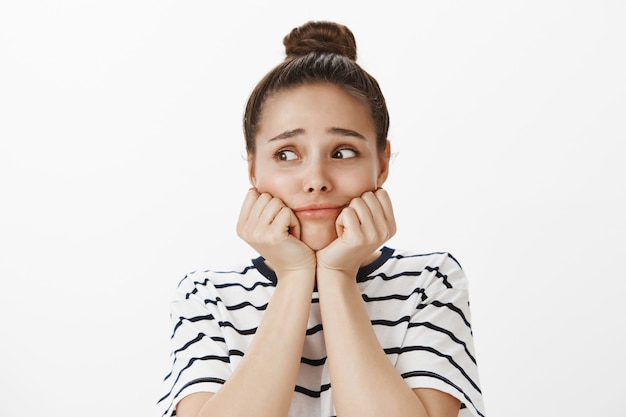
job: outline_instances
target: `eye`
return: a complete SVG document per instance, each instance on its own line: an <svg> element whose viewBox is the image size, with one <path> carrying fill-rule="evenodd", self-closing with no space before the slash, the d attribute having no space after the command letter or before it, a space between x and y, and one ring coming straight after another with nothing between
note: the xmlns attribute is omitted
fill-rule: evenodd
<svg viewBox="0 0 626 417"><path fill-rule="evenodd" d="M296 153L290 150L288 150L282 149L284 150L280 150L274 154L275 158L280 161L291 161L297 159L297 157Z"/></svg>
<svg viewBox="0 0 626 417"><path fill-rule="evenodd" d="M345 149L340 149L334 152L332 156L333 158L338 159L344 159L353 158L357 156L358 156L358 152L356 150L348 148L343 148Z"/></svg>

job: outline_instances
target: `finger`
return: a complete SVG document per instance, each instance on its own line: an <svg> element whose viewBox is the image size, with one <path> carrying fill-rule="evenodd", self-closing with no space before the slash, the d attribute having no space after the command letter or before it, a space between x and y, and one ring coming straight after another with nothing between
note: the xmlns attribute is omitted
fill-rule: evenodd
<svg viewBox="0 0 626 417"><path fill-rule="evenodd" d="M372 192L367 192L362 195L362 199L367 205L370 211L375 224L386 223L386 218L385 214L384 209L378 197Z"/></svg>
<svg viewBox="0 0 626 417"><path fill-rule="evenodd" d="M256 200L251 208L248 219L248 222L253 222L258 223L258 221L261 217L263 212L268 204L272 199L271 195L267 193L260 193Z"/></svg>
<svg viewBox="0 0 626 417"><path fill-rule="evenodd" d="M384 217L382 217L382 208L371 192L366 194L361 198L354 199L351 205L355 210L359 218L361 231L364 241L369 242L379 241L381 237L387 235L387 227L385 223Z"/></svg>
<svg viewBox="0 0 626 417"><path fill-rule="evenodd" d="M390 228L391 235L394 235L396 231L396 225L395 216L392 203L389 194L383 188L379 188L374 194L379 201L383 211L386 221Z"/></svg>
<svg viewBox="0 0 626 417"><path fill-rule="evenodd" d="M350 205L342 210L335 223L337 233L339 238L343 236L343 235L348 234L348 236L362 236L361 230L362 226L355 208Z"/></svg>
<svg viewBox="0 0 626 417"><path fill-rule="evenodd" d="M282 232L286 234L290 234L294 237L299 240L300 238L300 225L296 215L291 209L283 205L275 217L272 227L276 227L280 228Z"/></svg>
<svg viewBox="0 0 626 417"><path fill-rule="evenodd" d="M246 194L241 207L238 219L237 226L237 231L240 237L249 219L252 208L257 200L259 196L259 194L255 188L251 188Z"/></svg>
<svg viewBox="0 0 626 417"><path fill-rule="evenodd" d="M367 192L361 197L352 199L352 200L348 206L354 209L362 226L369 228L374 226L375 222L374 213L369 205L372 204L377 204L372 201L376 199L373 196L370 191L369 196ZM365 199L370 199L370 204L367 203Z"/></svg>
<svg viewBox="0 0 626 417"><path fill-rule="evenodd" d="M379 234L379 236L385 239L390 238L395 232L395 222L393 218L393 212L391 209L389 217L385 210L385 205L391 208L391 203L386 192L378 194L375 193L366 193L363 195L363 199L366 203L371 211L374 219L374 225Z"/></svg>
<svg viewBox="0 0 626 417"><path fill-rule="evenodd" d="M380 188L374 194L380 203L386 218L391 221L395 221L394 211L393 210L393 206L389 194L384 189Z"/></svg>
<svg viewBox="0 0 626 417"><path fill-rule="evenodd" d="M278 214L285 205L280 199L276 198L272 198L262 207L262 211L259 215L259 223L264 225L268 225L274 223Z"/></svg>
<svg viewBox="0 0 626 417"><path fill-rule="evenodd" d="M394 217L392 204L388 193L384 189L380 188L374 192L374 196L378 199L384 212L386 217L388 216L392 220Z"/></svg>
<svg viewBox="0 0 626 417"><path fill-rule="evenodd" d="M289 233L293 235L296 239L300 240L301 232L301 228L299 220L293 211L287 207L286 207L282 210L285 210L289 212L290 216L290 220Z"/></svg>
<svg viewBox="0 0 626 417"><path fill-rule="evenodd" d="M341 238L344 232L345 227L344 226L344 213L348 208L349 207L345 207L340 213L336 219L335 222L336 233L339 238Z"/></svg>
<svg viewBox="0 0 626 417"><path fill-rule="evenodd" d="M390 200L387 193L383 190L378 194L378 190L375 192L367 192L362 195L360 199L354 199L353 205L357 211L362 224L363 233L369 240L377 240L381 239L386 240L395 234L396 227ZM385 205L389 209L389 213L385 212Z"/></svg>

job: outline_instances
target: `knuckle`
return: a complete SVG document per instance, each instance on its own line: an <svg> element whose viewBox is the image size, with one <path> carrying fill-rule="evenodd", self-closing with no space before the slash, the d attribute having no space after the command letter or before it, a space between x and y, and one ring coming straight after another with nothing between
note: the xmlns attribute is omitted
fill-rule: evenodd
<svg viewBox="0 0 626 417"><path fill-rule="evenodd" d="M266 204L270 201L272 197L268 194L267 193L263 193L258 197L257 202L258 202L265 205Z"/></svg>

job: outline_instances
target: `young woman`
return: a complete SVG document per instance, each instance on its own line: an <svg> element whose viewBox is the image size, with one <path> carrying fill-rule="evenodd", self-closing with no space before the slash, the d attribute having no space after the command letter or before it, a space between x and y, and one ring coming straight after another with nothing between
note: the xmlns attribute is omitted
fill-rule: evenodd
<svg viewBox="0 0 626 417"><path fill-rule="evenodd" d="M396 230L391 200L382 187L388 175L390 150L387 134L389 121L385 100L375 79L357 64L355 39L347 27L330 22L308 22L284 37L287 58L261 80L248 101L244 121L251 186L243 202L237 228L238 234L261 255L229 271L207 271L188 274L181 282L172 305L172 371L165 379L165 395L159 400L160 416L272 416L418 416L441 417L484 415L472 338L466 279L457 261L447 253L417 254L383 246Z"/></svg>

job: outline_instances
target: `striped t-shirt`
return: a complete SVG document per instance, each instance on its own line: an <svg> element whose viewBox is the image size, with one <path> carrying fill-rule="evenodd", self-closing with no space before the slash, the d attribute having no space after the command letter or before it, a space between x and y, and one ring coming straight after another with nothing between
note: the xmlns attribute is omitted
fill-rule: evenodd
<svg viewBox="0 0 626 417"><path fill-rule="evenodd" d="M450 394L461 401L459 416L485 416L480 387L471 326L467 280L458 262L448 253L417 254L383 247L380 256L374 262L359 269L356 279L376 334L388 358L411 388L433 388ZM157 417L173 416L179 400L193 392L216 392L230 376L249 346L275 288L277 277L260 256L249 264L227 271L208 271L189 273L180 283L171 306L172 331L171 340L171 372L164 378L162 398L158 401ZM304 348L289 415L295 417L321 416L328 417L335 415L317 291L313 292Z"/></svg>

